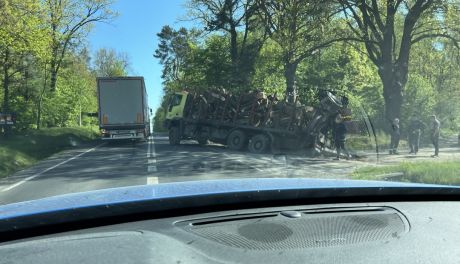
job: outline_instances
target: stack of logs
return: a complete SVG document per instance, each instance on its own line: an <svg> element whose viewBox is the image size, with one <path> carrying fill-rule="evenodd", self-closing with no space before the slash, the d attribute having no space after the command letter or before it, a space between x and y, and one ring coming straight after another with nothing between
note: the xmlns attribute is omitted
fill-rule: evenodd
<svg viewBox="0 0 460 264"><path fill-rule="evenodd" d="M267 95L263 92L257 91L244 92L237 95L233 95L224 89L215 89L200 94L196 93L191 95L193 98L187 106L185 112L188 117L197 120L215 121L221 123L228 123L255 127L281 129L291 131L304 130L313 116L315 110L311 107L302 105L298 102L294 103L288 103L277 99L276 95Z"/></svg>

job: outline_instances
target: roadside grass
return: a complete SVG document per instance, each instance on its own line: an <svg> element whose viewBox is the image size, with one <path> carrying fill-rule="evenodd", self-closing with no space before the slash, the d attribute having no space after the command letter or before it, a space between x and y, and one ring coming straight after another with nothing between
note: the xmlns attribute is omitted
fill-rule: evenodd
<svg viewBox="0 0 460 264"><path fill-rule="evenodd" d="M7 138L0 138L0 178L7 176L15 172L26 168L45 158L63 150L77 146L89 141L94 140L97 136L98 131L93 128L82 127L76 128L51 128L39 130L31 130L11 135Z"/></svg>
<svg viewBox="0 0 460 264"><path fill-rule="evenodd" d="M376 176L394 173L402 173L403 175L399 178L396 179L399 181L434 184L451 185L460 185L460 161L443 161L439 162L434 161L430 162L403 162L397 165L392 165L380 167L367 167L359 168L350 175L353 179L376 180L381 180L383 179Z"/></svg>
<svg viewBox="0 0 460 264"><path fill-rule="evenodd" d="M390 135L380 131L376 133L376 137L373 136L371 137L367 135L351 135L347 138L346 147L347 147L353 150L376 150L375 141L376 138L380 150L384 150L386 151L389 147L391 139ZM401 139L399 144L399 148L407 148L408 144L407 140Z"/></svg>

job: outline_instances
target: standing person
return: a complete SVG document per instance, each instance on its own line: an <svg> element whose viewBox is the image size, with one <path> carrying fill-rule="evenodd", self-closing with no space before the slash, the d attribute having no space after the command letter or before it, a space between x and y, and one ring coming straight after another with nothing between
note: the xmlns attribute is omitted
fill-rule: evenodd
<svg viewBox="0 0 460 264"><path fill-rule="evenodd" d="M408 154L417 154L419 149L421 130L424 129L425 125L414 115L413 115L410 122L409 129L409 137L410 153Z"/></svg>
<svg viewBox="0 0 460 264"><path fill-rule="evenodd" d="M398 146L399 146L400 136L400 130L399 119L397 118L395 118L392 123L391 140L389 154L399 154L397 150Z"/></svg>
<svg viewBox="0 0 460 264"><path fill-rule="evenodd" d="M430 132L432 143L435 149L435 154L431 156L433 157L438 157L439 155L439 145L440 127L440 122L437 118L436 115L432 115L431 118L432 123Z"/></svg>
<svg viewBox="0 0 460 264"><path fill-rule="evenodd" d="M348 152L345 147L346 135L347 131L343 118L340 114L338 114L335 119L334 125L335 145L336 145L337 157L334 159L339 161L341 152L342 150L347 156L348 158Z"/></svg>

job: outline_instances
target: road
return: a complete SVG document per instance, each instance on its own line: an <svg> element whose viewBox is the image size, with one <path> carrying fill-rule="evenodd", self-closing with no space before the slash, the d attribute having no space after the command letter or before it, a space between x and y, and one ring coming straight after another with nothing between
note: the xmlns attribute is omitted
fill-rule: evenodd
<svg viewBox="0 0 460 264"><path fill-rule="evenodd" d="M346 178L350 172L361 166L377 165L376 159L371 158L364 161L348 160L333 161L331 157L312 158L301 155L280 155L262 154L258 155L245 152L233 152L220 145L213 144L202 147L192 141L184 141L178 146L169 146L167 137L155 136L144 142L100 143L90 146L77 148L59 153L41 162L30 168L0 180L0 204L5 204L36 199L63 194L110 188L137 185L154 184L183 181L259 177L275 177L290 178L299 177L341 179ZM379 164L385 164L399 162L403 159L416 158L421 160L429 159L430 149L421 151L417 157L406 155L393 156L385 155L381 156ZM447 153L443 156L458 158L458 149L454 148L451 155Z"/></svg>

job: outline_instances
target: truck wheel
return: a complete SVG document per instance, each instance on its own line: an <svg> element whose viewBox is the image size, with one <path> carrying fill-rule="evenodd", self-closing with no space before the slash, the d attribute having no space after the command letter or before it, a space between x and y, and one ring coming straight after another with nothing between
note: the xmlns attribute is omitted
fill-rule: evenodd
<svg viewBox="0 0 460 264"><path fill-rule="evenodd" d="M266 135L260 134L257 135L251 138L250 142L248 147L250 152L258 154L266 152L268 148L269 144L269 139Z"/></svg>
<svg viewBox="0 0 460 264"><path fill-rule="evenodd" d="M170 145L179 145L180 143L180 132L178 127L176 126L172 126L169 130L169 141Z"/></svg>
<svg viewBox="0 0 460 264"><path fill-rule="evenodd" d="M241 150L246 146L247 142L247 137L245 133L243 131L239 130L235 130L231 132L227 139L227 144L230 150Z"/></svg>

